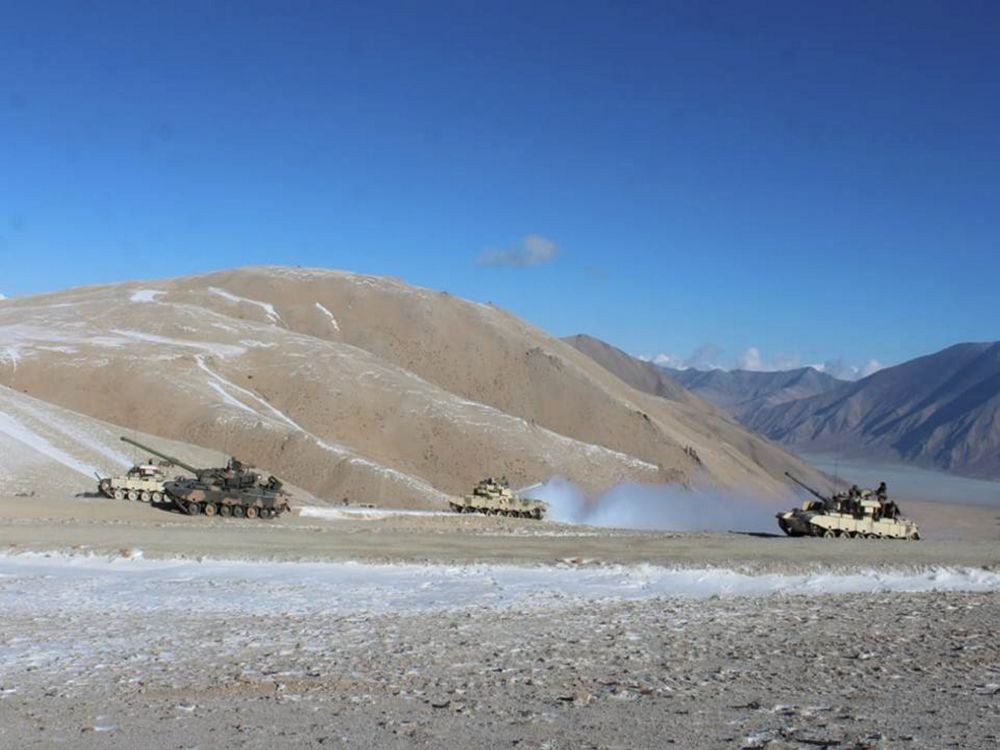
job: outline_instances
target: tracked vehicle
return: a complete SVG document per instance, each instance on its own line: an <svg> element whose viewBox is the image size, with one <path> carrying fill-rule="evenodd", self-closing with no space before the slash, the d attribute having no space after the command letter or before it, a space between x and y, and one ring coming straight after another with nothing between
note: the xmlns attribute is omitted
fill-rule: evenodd
<svg viewBox="0 0 1000 750"><path fill-rule="evenodd" d="M917 524L901 516L895 504L880 498L870 491L851 493L839 493L829 497L820 493L786 472L787 476L814 496L816 500L805 500L800 508L777 514L778 525L788 536L808 536L832 538L865 538L915 540L920 538Z"/></svg>
<svg viewBox="0 0 1000 750"><path fill-rule="evenodd" d="M149 463L135 465L124 475L112 477L103 477L97 475L99 492L106 497L118 500L140 501L147 503L159 504L170 501L164 491L164 485L168 481L168 477L163 467L155 465L151 460Z"/></svg>
<svg viewBox="0 0 1000 750"><path fill-rule="evenodd" d="M521 498L511 491L506 481L488 478L479 482L471 493L461 498L455 498L449 504L453 511L461 513L475 513L536 519L541 520L549 507L545 502L528 498Z"/></svg>
<svg viewBox="0 0 1000 750"><path fill-rule="evenodd" d="M282 482L273 476L261 475L235 458L230 458L225 467L199 469L123 436L122 441L143 449L191 473L193 477L178 476L164 484L164 492L177 509L190 515L200 515L245 518L273 518L290 509L288 494L284 491Z"/></svg>

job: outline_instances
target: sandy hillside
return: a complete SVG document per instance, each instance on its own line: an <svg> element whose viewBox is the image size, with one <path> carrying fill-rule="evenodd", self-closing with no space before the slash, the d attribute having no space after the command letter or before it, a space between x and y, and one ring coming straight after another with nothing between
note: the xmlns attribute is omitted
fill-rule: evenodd
<svg viewBox="0 0 1000 750"><path fill-rule="evenodd" d="M150 455L119 440L123 434L195 466L217 466L225 464L226 456L216 451L176 441L167 440L119 427L45 402L0 385L0 497L25 497L25 502L42 503L42 498L70 498L95 493L97 474L108 476L120 474L136 463L147 461ZM298 501L313 502L314 498L294 487ZM185 473L179 468L172 473Z"/></svg>
<svg viewBox="0 0 1000 750"><path fill-rule="evenodd" d="M657 482L698 480L766 495L786 491L781 475L790 468L819 481L799 460L752 434L695 397L679 403L636 391L580 352L499 309L388 279L321 270L252 268L187 278L86 288L0 302L0 385L114 425L235 454L329 500L349 499L412 507L442 505L446 494L464 491L485 473L507 474L516 484L528 484L560 474L591 490L603 489L623 479ZM8 433L0 438L22 454L32 449ZM694 447L700 463L684 451Z"/></svg>

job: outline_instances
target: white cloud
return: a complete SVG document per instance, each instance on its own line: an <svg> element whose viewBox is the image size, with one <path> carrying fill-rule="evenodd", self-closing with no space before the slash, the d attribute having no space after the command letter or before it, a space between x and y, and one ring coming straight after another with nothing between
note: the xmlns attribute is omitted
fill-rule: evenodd
<svg viewBox="0 0 1000 750"><path fill-rule="evenodd" d="M484 252L477 261L479 265L494 267L510 267L523 268L537 266L552 261L560 252L558 245L553 241L539 235L533 234L524 237L516 246L506 249L491 249Z"/></svg>
<svg viewBox="0 0 1000 750"><path fill-rule="evenodd" d="M877 359L871 359L864 365L860 367L846 363L841 357L825 361L826 363L809 365L819 371L843 380L857 380L868 376L884 368L883 364Z"/></svg>
<svg viewBox="0 0 1000 750"><path fill-rule="evenodd" d="M779 353L770 358L757 346L748 347L731 365L720 364L724 350L712 344L702 344L688 358L666 353L651 355L638 355L638 359L675 370L693 369L702 371L715 369L728 370L735 369L758 372L773 372L793 370L806 366L843 380L856 380L872 374L885 367L878 359L871 359L862 366L851 365L839 357L830 359L822 363L803 365L799 355Z"/></svg>
<svg viewBox="0 0 1000 750"><path fill-rule="evenodd" d="M866 377L875 373L884 368L884 366L876 359L871 359L860 369L860 377Z"/></svg>
<svg viewBox="0 0 1000 750"><path fill-rule="evenodd" d="M749 347L738 360L737 365L739 369L755 371L763 369L763 359L760 350L755 347Z"/></svg>
<svg viewBox="0 0 1000 750"><path fill-rule="evenodd" d="M686 369L683 358L677 357L664 353L660 353L655 355L638 355L636 358L642 361L652 363L661 367L667 367L673 369Z"/></svg>
<svg viewBox="0 0 1000 750"><path fill-rule="evenodd" d="M758 347L750 347L738 358L737 365L738 369L753 371L766 372L790 370L801 367L800 356L778 353L773 360L768 361Z"/></svg>
<svg viewBox="0 0 1000 750"><path fill-rule="evenodd" d="M704 370L721 369L721 366L717 363L723 351L720 347L710 343L706 343L697 347L692 353L684 362L685 368L691 368Z"/></svg>
<svg viewBox="0 0 1000 750"><path fill-rule="evenodd" d="M3 300L7 299L5 295L1 293L0 294L0 300Z"/></svg>

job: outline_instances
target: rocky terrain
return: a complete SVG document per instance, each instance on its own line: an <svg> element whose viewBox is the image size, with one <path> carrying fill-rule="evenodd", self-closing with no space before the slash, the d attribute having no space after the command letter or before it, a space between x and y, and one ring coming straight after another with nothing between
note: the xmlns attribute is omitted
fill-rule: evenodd
<svg viewBox="0 0 1000 750"><path fill-rule="evenodd" d="M80 565L42 561L33 567L1 561L0 598L5 610L0 666L0 745L7 747L311 747L734 748L995 748L1000 714L1000 647L992 628L1000 612L998 593L779 593L725 596L617 594L593 599L582 589L563 590L566 579L586 575L586 570L565 571L542 589L462 604L461 591L492 574L471 569L463 582L437 593L439 575L430 575L431 593L396 597L382 571L354 571L355 584L334 594L320 585L321 570L305 568L288 579L274 579L251 568L185 565L151 573L139 561ZM357 596L371 577L385 589L374 601Z"/></svg>
<svg viewBox="0 0 1000 750"><path fill-rule="evenodd" d="M638 391L572 347L498 309L392 280L332 271L266 267L178 279L95 287L0 302L0 398L24 411L56 407L73 412L64 421L93 420L239 456L327 500L348 499L407 507L442 507L448 494L462 493L485 474L505 474L522 486L561 475L594 492L626 480L710 484L762 495L787 493L782 472L789 469L818 478L804 464L691 395L673 402ZM7 412L0 440L27 461L37 454L38 442L17 416ZM99 461L91 448L86 458L73 452L77 441L69 434L55 448L88 469ZM121 464L106 443L100 461ZM80 467L55 459L51 450L45 458L71 471Z"/></svg>
<svg viewBox="0 0 1000 750"><path fill-rule="evenodd" d="M61 494L24 497L0 492L0 748L350 747L717 748L975 748L995 746L1000 695L999 646L992 631L1000 608L1000 517L996 508L907 503L928 541L904 543L811 539L740 533L657 533L433 512L303 505L296 514L272 522L193 517L136 503Z"/></svg>

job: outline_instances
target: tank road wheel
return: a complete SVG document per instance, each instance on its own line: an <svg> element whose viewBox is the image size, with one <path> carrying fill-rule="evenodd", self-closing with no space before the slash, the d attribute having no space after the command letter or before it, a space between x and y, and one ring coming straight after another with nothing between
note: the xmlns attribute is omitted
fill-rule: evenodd
<svg viewBox="0 0 1000 750"><path fill-rule="evenodd" d="M219 511L219 515L222 517L230 517L232 513L232 507L226 504L220 504Z"/></svg>
<svg viewBox="0 0 1000 750"><path fill-rule="evenodd" d="M127 495L129 500L134 502L138 500L139 495L138 494L135 490L130 490Z"/></svg>
<svg viewBox="0 0 1000 750"><path fill-rule="evenodd" d="M218 508L214 503L205 503L204 511L205 515L211 517L216 515Z"/></svg>
<svg viewBox="0 0 1000 750"><path fill-rule="evenodd" d="M250 506L245 509L245 514L246 518L252 520L258 518L258 510L256 506Z"/></svg>
<svg viewBox="0 0 1000 750"><path fill-rule="evenodd" d="M140 495L141 501L145 503L149 503L151 499L151 494L147 491L142 491Z"/></svg>
<svg viewBox="0 0 1000 750"><path fill-rule="evenodd" d="M151 498L152 503L157 504L162 503L163 499L163 496L161 492L156 491L152 493Z"/></svg>
<svg viewBox="0 0 1000 750"><path fill-rule="evenodd" d="M237 505L233 507L233 516L237 518L243 518L245 514L244 509L241 505Z"/></svg>
<svg viewBox="0 0 1000 750"><path fill-rule="evenodd" d="M193 516L201 514L201 509L200 505L196 502L192 502L187 503L186 510L188 514Z"/></svg>
<svg viewBox="0 0 1000 750"><path fill-rule="evenodd" d="M114 499L117 500L122 501L126 499L126 494L124 490L118 488L114 490L113 495Z"/></svg>

